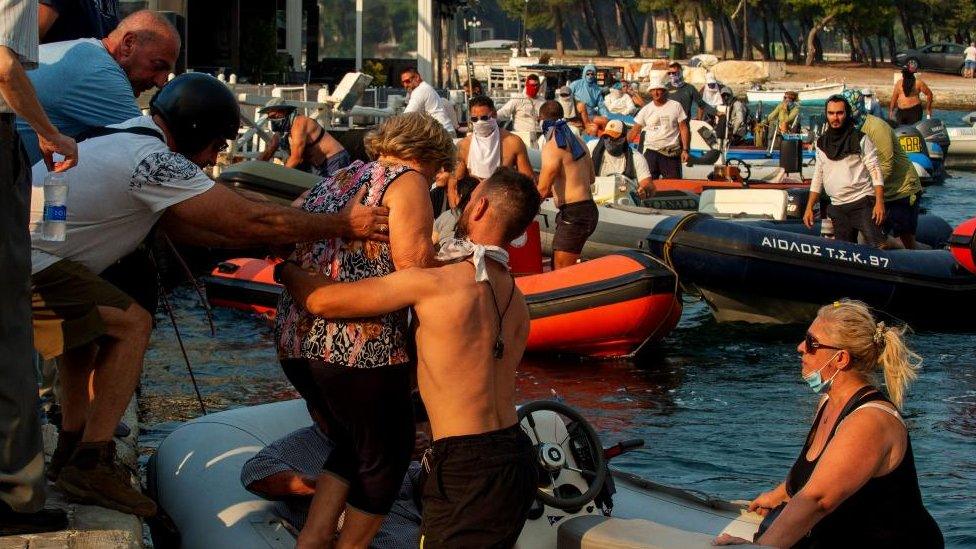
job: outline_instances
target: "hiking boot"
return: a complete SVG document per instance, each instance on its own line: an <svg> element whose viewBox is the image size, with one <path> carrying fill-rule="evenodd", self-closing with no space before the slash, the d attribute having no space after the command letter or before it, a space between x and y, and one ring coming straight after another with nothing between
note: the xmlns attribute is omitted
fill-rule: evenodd
<svg viewBox="0 0 976 549"><path fill-rule="evenodd" d="M0 536L33 534L63 530L68 527L67 515L63 510L46 508L34 513L22 513L13 511L6 503L0 501Z"/></svg>
<svg viewBox="0 0 976 549"><path fill-rule="evenodd" d="M80 442L69 462L64 465L56 484L71 500L81 503L92 504L143 517L153 516L157 510L155 502L133 487L129 481L129 476L115 462L115 441L106 442Z"/></svg>
<svg viewBox="0 0 976 549"><path fill-rule="evenodd" d="M56 481L63 467L69 460L81 440L82 432L73 432L61 431L58 435L57 444L47 468L46 475L47 479L52 482Z"/></svg>

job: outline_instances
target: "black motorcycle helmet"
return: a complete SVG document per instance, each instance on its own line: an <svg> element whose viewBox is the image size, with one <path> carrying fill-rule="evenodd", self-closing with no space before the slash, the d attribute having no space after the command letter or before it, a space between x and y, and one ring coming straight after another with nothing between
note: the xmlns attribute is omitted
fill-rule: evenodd
<svg viewBox="0 0 976 549"><path fill-rule="evenodd" d="M199 73L184 73L164 85L153 97L150 102L150 114L162 117L175 141L177 152L190 156L197 154L219 138L235 140L240 126L240 108L234 95L226 85L210 75Z"/></svg>

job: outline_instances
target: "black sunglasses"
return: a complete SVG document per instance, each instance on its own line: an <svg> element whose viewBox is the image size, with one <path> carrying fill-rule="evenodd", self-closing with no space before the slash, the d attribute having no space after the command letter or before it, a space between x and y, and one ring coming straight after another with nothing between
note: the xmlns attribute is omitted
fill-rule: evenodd
<svg viewBox="0 0 976 549"><path fill-rule="evenodd" d="M487 121L493 118L493 116L489 115L484 115L479 117L477 116L471 116L471 120L474 121Z"/></svg>
<svg viewBox="0 0 976 549"><path fill-rule="evenodd" d="M817 349L828 349L843 350L839 347L824 344L818 341L814 335L809 332L805 334L804 344L805 346L804 350L806 354L811 354L815 353Z"/></svg>

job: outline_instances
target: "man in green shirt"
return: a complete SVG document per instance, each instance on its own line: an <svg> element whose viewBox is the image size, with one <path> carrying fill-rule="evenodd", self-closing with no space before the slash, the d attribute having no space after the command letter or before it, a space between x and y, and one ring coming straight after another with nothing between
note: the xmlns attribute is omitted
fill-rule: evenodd
<svg viewBox="0 0 976 549"><path fill-rule="evenodd" d="M899 238L908 250L916 247L915 236L919 212L919 203L922 187L916 169L901 146L891 126L880 118L865 114L864 99L860 91L855 89L848 89L842 94L852 107L855 123L862 132L869 137L875 146L884 181L885 217L883 228L886 234Z"/></svg>
<svg viewBox="0 0 976 549"><path fill-rule="evenodd" d="M776 107L766 118L766 123L770 132L777 127L780 133L788 133L794 126L800 114L800 108L798 100L798 93L794 91L785 91L783 102Z"/></svg>

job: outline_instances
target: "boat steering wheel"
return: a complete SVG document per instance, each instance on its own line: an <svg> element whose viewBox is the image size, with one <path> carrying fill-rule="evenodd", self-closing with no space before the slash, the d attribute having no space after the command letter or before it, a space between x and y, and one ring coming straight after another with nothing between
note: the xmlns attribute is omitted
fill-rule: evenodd
<svg viewBox="0 0 976 549"><path fill-rule="evenodd" d="M741 159L737 158L733 158L726 161L726 166L732 166L734 165L740 167L740 174L742 178L743 186L747 186L747 183L751 176L751 166Z"/></svg>
<svg viewBox="0 0 976 549"><path fill-rule="evenodd" d="M540 400L523 405L518 410L518 420L523 430L534 440L537 456L537 464L540 472L537 498L548 506L563 510L579 509L594 500L604 487L608 473L602 445L594 429L578 412L566 405L556 401ZM549 441L546 437L548 431L540 434L534 414L541 411L553 412L563 420L566 433L560 441L554 428ZM587 484L587 490L580 495L562 494L556 479L563 470L576 472ZM570 465L569 456L573 458L576 467Z"/></svg>

